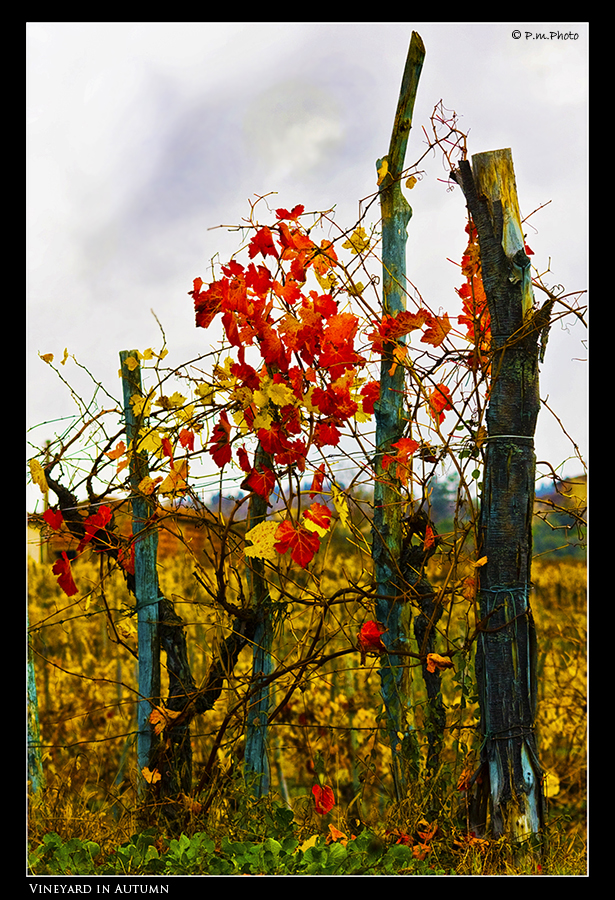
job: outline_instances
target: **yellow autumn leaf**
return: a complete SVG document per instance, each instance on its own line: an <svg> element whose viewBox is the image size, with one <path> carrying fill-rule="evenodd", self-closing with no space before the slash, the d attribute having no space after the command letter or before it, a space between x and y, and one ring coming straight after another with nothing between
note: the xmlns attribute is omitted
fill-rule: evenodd
<svg viewBox="0 0 615 900"><path fill-rule="evenodd" d="M151 414L152 399L150 396L146 397L135 393L130 399L130 403L132 407L135 417L142 416L146 418Z"/></svg>
<svg viewBox="0 0 615 900"><path fill-rule="evenodd" d="M544 795L548 798L555 796L560 792L560 780L556 773L551 771L544 771Z"/></svg>
<svg viewBox="0 0 615 900"><path fill-rule="evenodd" d="M350 523L350 518L346 496L344 492L335 485L335 483L331 483L331 493L336 510L340 516L340 520L343 526L349 527Z"/></svg>
<svg viewBox="0 0 615 900"><path fill-rule="evenodd" d="M417 182L417 178L414 176L410 176L405 183L405 185L408 189L412 189L415 185Z"/></svg>
<svg viewBox="0 0 615 900"><path fill-rule="evenodd" d="M53 361L54 357L54 353L42 354L39 353L39 357L46 363L49 364Z"/></svg>
<svg viewBox="0 0 615 900"><path fill-rule="evenodd" d="M33 483L38 485L42 493L46 494L49 489L43 468L37 460L31 459L29 462L29 467Z"/></svg>
<svg viewBox="0 0 615 900"><path fill-rule="evenodd" d="M487 562L488 561L487 556L484 556L472 563L473 567L476 568L484 566Z"/></svg>
<svg viewBox="0 0 615 900"><path fill-rule="evenodd" d="M187 460L183 459L174 463L174 468L170 471L168 475L161 484L159 490L163 494L174 494L178 495L186 492L187 488L188 464Z"/></svg>
<svg viewBox="0 0 615 900"><path fill-rule="evenodd" d="M488 436L488 432L485 426L481 425L477 430L474 436L476 445L479 450Z"/></svg>
<svg viewBox="0 0 615 900"><path fill-rule="evenodd" d="M203 405L210 405L214 403L216 388L212 385L205 383L201 383L196 388L196 393L200 399Z"/></svg>
<svg viewBox="0 0 615 900"><path fill-rule="evenodd" d="M272 402L277 406L282 407L295 404L295 395L292 389L286 385L273 383L268 388L268 395Z"/></svg>
<svg viewBox="0 0 615 900"><path fill-rule="evenodd" d="M299 848L303 853L310 848L316 845L318 839L318 835L314 834L302 843Z"/></svg>
<svg viewBox="0 0 615 900"><path fill-rule="evenodd" d="M144 452L157 455L162 457L162 438L159 432L155 429L151 429L145 432L140 432L137 443L136 448L138 452Z"/></svg>
<svg viewBox="0 0 615 900"><path fill-rule="evenodd" d="M251 542L251 546L246 546L244 552L246 557L266 559L274 562L279 557L274 546L276 542L275 535L280 523L273 521L266 521L258 524L245 534L245 538Z"/></svg>
<svg viewBox="0 0 615 900"><path fill-rule="evenodd" d="M342 244L343 249L350 249L353 255L357 255L366 251L370 248L370 239L364 228L358 226L347 241Z"/></svg>
<svg viewBox="0 0 615 900"><path fill-rule="evenodd" d="M197 815L201 812L203 808L203 804L184 794L180 794L180 801L186 810L187 809L191 814Z"/></svg>
<svg viewBox="0 0 615 900"><path fill-rule="evenodd" d="M139 364L139 360L133 356L128 356L124 361L124 366L130 371L134 371ZM131 401L132 403L132 398Z"/></svg>
<svg viewBox="0 0 615 900"><path fill-rule="evenodd" d="M69 357L68 351L67 348L65 348L62 360L61 359L61 364L64 365Z"/></svg>
<svg viewBox="0 0 615 900"><path fill-rule="evenodd" d="M155 481L149 476L145 476L138 485L137 490L141 493L147 495L151 495L155 490L157 485L163 481L162 477L158 477Z"/></svg>
<svg viewBox="0 0 615 900"><path fill-rule="evenodd" d="M351 296L361 296L365 290L365 287L362 282L358 281L353 284L349 284L346 288L346 292Z"/></svg>
<svg viewBox="0 0 615 900"><path fill-rule="evenodd" d="M388 161L385 157L385 159L379 160L379 165L377 169L377 176L378 174L377 184L380 185L388 173Z"/></svg>
<svg viewBox="0 0 615 900"><path fill-rule="evenodd" d="M268 430L270 428L273 421L273 417L268 413L260 411L255 417L253 421L252 430L256 433L260 428Z"/></svg>
<svg viewBox="0 0 615 900"><path fill-rule="evenodd" d="M333 291L337 284L337 278L333 272L329 272L325 274L320 274L315 268L314 270L315 276L322 290L328 293Z"/></svg>
<svg viewBox="0 0 615 900"><path fill-rule="evenodd" d="M152 772L148 767L144 767L141 771L143 776L146 781L150 784L156 783L161 780L161 775L156 768Z"/></svg>

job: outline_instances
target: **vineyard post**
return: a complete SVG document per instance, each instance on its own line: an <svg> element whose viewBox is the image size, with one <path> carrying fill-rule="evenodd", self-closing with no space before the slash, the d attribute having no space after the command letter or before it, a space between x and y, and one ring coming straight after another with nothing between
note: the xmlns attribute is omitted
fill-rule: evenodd
<svg viewBox="0 0 615 900"><path fill-rule="evenodd" d="M490 808L492 834L521 840L540 831L543 824L542 773L538 758L534 724L536 708L536 636L530 601L533 508L535 493L534 433L540 404L538 359L540 331L548 325L553 300L549 300L539 309L534 309L529 259L526 252L518 203L511 150L505 149L473 155L471 165L463 160L454 176L461 185L479 238L482 276L491 320L491 383L487 416L488 434L479 523L479 554L487 558L480 570L479 600L481 625L475 656L483 741L480 766L474 784L474 826L477 834L485 831L488 804Z"/></svg>
<svg viewBox="0 0 615 900"><path fill-rule="evenodd" d="M31 644L29 638L28 643L27 705L28 725L28 735L27 744L28 752L28 776L33 794L38 793L44 785L44 772L42 762L36 680L34 663ZM27 607L27 633L29 633L29 611Z"/></svg>
<svg viewBox="0 0 615 900"><path fill-rule="evenodd" d="M399 572L402 544L402 499L399 479L390 472L384 472L383 459L385 454L393 452L390 446L402 437L405 423L403 419L405 368L401 365L394 366L394 343L388 342L384 347L380 377L380 396L375 408L376 420L376 450L372 555L374 562L378 600L376 604L377 618L387 630L382 639L389 651L401 648L406 639L401 631L400 583ZM383 295L382 300L383 315L395 315L406 308L406 258L407 226L413 213L402 192L400 182L425 50L421 37L413 31L404 72L388 155L377 162L379 177L382 218ZM403 795L404 775L397 747L400 741L399 733L405 731L401 695L401 669L399 656L391 652L381 663L380 673L382 694L386 712L386 728L391 746L393 774L396 795L399 800Z"/></svg>
<svg viewBox="0 0 615 900"><path fill-rule="evenodd" d="M270 782L270 770L267 755L268 721L270 697L268 686L259 689L248 701L244 763L245 776L256 798L268 794ZM260 680L270 675L273 669L271 656L272 624L269 606L269 593L264 573L264 561L253 557L248 564L247 577L251 604L256 613L256 630L254 636L252 686L256 686ZM267 500L253 491L251 496L246 530L248 531L266 519L268 508ZM271 466L271 459L259 443L255 458L255 466Z"/></svg>
<svg viewBox="0 0 615 900"><path fill-rule="evenodd" d="M157 558L157 530L148 526L148 520L154 511L153 503L139 489L140 482L149 475L147 453L138 451L139 432L147 422L143 409L137 414L135 410L135 399L143 400L143 395L138 351L120 351L121 372L123 384L124 412L130 468L130 479L132 498L132 527L134 543L135 593L138 622L138 641L139 699L137 708L138 730L138 767L140 772L149 765L154 739L153 727L148 721L153 707L160 702L159 586L156 566ZM144 778L139 774L139 794L144 798L146 791Z"/></svg>

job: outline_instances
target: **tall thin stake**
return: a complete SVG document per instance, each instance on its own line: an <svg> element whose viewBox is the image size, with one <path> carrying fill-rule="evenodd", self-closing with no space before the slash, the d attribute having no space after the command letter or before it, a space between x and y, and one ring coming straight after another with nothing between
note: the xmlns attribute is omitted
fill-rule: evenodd
<svg viewBox="0 0 615 900"><path fill-rule="evenodd" d="M147 426L147 418L144 414L142 385L138 351L120 351L126 432L130 462L130 479L132 494L132 512L134 547L136 608L138 617L139 691L140 698L137 711L138 725L138 762L139 772L149 765L155 737L149 719L153 706L160 702L159 588L156 565L157 551L157 530L147 526L154 509L151 500L138 489L142 482L149 473L147 454L138 449L140 430ZM139 798L144 799L147 790L145 780L139 777Z"/></svg>
<svg viewBox="0 0 615 900"><path fill-rule="evenodd" d="M377 447L372 550L378 592L377 617L388 630L383 638L388 650L400 649L405 641L400 622L400 561L402 545L402 500L400 483L392 472L385 472L382 465L383 454L396 452L390 448L403 435L404 381L404 367L394 365L393 344L386 344L383 353L380 378L380 397L376 409L376 441ZM382 217L383 269L383 314L394 315L406 308L406 256L407 226L413 213L402 192L400 183L419 80L426 51L421 36L413 32L404 72L388 155L378 162ZM398 747L405 731L405 715L400 691L402 670L399 657L391 651L380 669L382 695L386 712L386 727L393 755L393 773L396 795L399 800L404 794L404 775Z"/></svg>

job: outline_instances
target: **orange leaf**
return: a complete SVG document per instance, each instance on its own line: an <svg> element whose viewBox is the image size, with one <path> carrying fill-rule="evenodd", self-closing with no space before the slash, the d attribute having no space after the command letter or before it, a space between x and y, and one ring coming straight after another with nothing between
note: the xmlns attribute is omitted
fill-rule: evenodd
<svg viewBox="0 0 615 900"><path fill-rule="evenodd" d="M329 824L328 826L330 834L326 837L326 843L329 843L339 841L342 845L346 846L348 839L346 834L340 831L333 825Z"/></svg>
<svg viewBox="0 0 615 900"><path fill-rule="evenodd" d="M435 389L431 393L429 397L429 410L432 418L441 424L445 417L443 410L449 410L453 408L450 399L450 389L446 386L442 384L438 384Z"/></svg>
<svg viewBox="0 0 615 900"><path fill-rule="evenodd" d="M443 657L438 654L432 653L427 655L427 671L431 673L435 672L437 669L441 670L449 668L454 668L454 664L450 658Z"/></svg>
<svg viewBox="0 0 615 900"><path fill-rule="evenodd" d="M141 771L144 778L148 783L152 784L161 781L161 776L160 772L155 768L152 772L148 767L144 767Z"/></svg>
<svg viewBox="0 0 615 900"><path fill-rule="evenodd" d="M166 727L171 724L173 720L177 718L181 715L181 711L176 711L168 709L169 708L159 706L154 708L149 717L149 721L154 727L154 731L157 735L161 734Z"/></svg>
<svg viewBox="0 0 615 900"><path fill-rule="evenodd" d="M429 327L424 332L420 342L428 343L435 347L439 347L447 336L451 329L451 325L449 319L448 314L445 313L443 317L433 316L428 323Z"/></svg>

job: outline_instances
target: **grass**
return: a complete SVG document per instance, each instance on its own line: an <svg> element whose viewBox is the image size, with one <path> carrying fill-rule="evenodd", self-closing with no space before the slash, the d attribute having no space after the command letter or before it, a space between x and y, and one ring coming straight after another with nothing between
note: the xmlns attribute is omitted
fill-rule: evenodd
<svg viewBox="0 0 615 900"><path fill-rule="evenodd" d="M112 869L129 869L131 874L176 874L182 866L196 874L252 874L259 868L270 874L325 874L586 875L587 862L585 797L586 675L585 573L582 563L536 564L534 606L539 638L539 702L537 724L541 762L547 773L548 817L540 851L512 848L504 841L478 842L468 835L456 785L468 754L475 752L476 711L472 667L443 682L449 718L458 728L447 733L440 772L428 780L422 768L426 749L421 739L422 683L414 674L410 692L419 739L416 776L403 803L393 802L389 776L390 752L380 733L378 718L378 675L374 658L361 665L355 654L308 674L271 730L272 793L259 802L246 793L242 776L242 716L234 720L217 753L209 787L200 797L184 798L179 823L171 829L164 821L141 821L137 805L134 743L135 631L125 587L115 576L102 581L96 564L77 563L81 595L69 600L59 590L47 567L33 563L30 570L30 618L37 682L45 787L29 804L29 844L32 874L110 874ZM163 588L185 621L196 681L204 676L213 647L227 627L179 565L166 562L162 574ZM216 708L193 723L194 777L199 777L229 705L242 689L250 668L250 654L243 655ZM311 631L314 608L288 609L284 637L275 648L280 660L290 660ZM327 650L350 638L370 612L357 603L327 620ZM322 756L337 802L327 817L316 814L311 793L316 753ZM323 587L331 593L340 582L337 574ZM287 681L276 685L276 699L285 694ZM341 567L350 576L351 559Z"/></svg>

